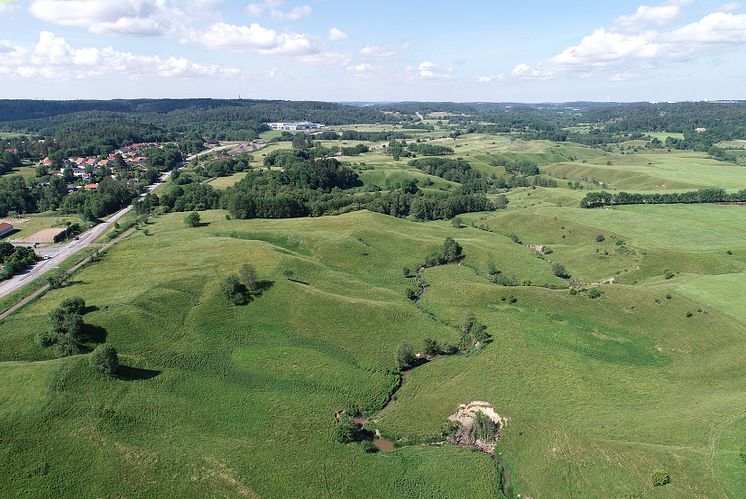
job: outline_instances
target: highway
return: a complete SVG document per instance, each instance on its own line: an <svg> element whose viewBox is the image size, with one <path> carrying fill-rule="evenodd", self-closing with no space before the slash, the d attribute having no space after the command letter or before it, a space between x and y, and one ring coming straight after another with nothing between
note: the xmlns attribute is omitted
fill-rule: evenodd
<svg viewBox="0 0 746 499"><path fill-rule="evenodd" d="M132 204L115 213L106 220L93 227L67 243L61 245L44 248L41 252L50 258L38 262L26 271L0 283L0 298L16 291L25 285L59 266L67 259L76 253L88 247L112 225L134 208ZM167 180L171 171L162 176L158 183L148 186L147 192L141 195L140 200L148 193L153 191Z"/></svg>

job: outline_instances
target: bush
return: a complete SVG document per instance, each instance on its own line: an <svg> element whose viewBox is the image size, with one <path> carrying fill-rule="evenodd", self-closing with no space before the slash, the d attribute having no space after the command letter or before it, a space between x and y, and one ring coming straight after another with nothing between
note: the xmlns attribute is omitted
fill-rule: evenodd
<svg viewBox="0 0 746 499"><path fill-rule="evenodd" d="M670 483L671 481L670 475L666 472L662 470L657 470L653 472L652 477L653 486L656 487L664 486Z"/></svg>
<svg viewBox="0 0 746 499"><path fill-rule="evenodd" d="M223 280L222 287L223 293L229 301L235 305L245 305L248 301L248 290L245 285L240 282L238 276L234 275L230 275Z"/></svg>
<svg viewBox="0 0 746 499"><path fill-rule="evenodd" d="M356 425L347 414L343 414L340 418L335 430L335 436L337 441L341 443L348 443L354 440L357 429Z"/></svg>
<svg viewBox="0 0 746 499"><path fill-rule="evenodd" d="M459 243L449 237L444 241L443 245L442 252L444 263L450 263L459 261L462 257L463 249Z"/></svg>
<svg viewBox="0 0 746 499"><path fill-rule="evenodd" d="M361 445L363 449L366 453L375 453L379 451L371 441L366 440L364 441L363 441Z"/></svg>
<svg viewBox="0 0 746 499"><path fill-rule="evenodd" d="M54 345L57 341L57 334L51 331L40 331L35 334L34 340L37 345L42 348L46 348Z"/></svg>
<svg viewBox="0 0 746 499"><path fill-rule="evenodd" d="M255 268L251 263L247 263L241 266L240 272L241 280L248 290L252 291L256 288L258 279L257 278L257 273Z"/></svg>
<svg viewBox="0 0 746 499"><path fill-rule="evenodd" d="M63 272L59 272L50 275L46 277L47 284L49 285L50 289L58 289L62 288L65 284L68 277L67 273Z"/></svg>
<svg viewBox="0 0 746 499"><path fill-rule="evenodd" d="M56 337L56 346L55 353L57 357L64 357L80 354L80 345L76 338L69 334L58 334Z"/></svg>
<svg viewBox="0 0 746 499"><path fill-rule="evenodd" d="M193 211L184 218L184 222L187 227L197 227L200 225L201 219L200 214L195 211Z"/></svg>
<svg viewBox="0 0 746 499"><path fill-rule="evenodd" d="M552 271L555 276L561 278L566 279L570 277L570 275L562 264L558 262L555 262L552 266Z"/></svg>
<svg viewBox="0 0 746 499"><path fill-rule="evenodd" d="M116 373L119 366L118 354L115 348L111 345L103 343L97 346L92 353L89 359L90 365L98 372L110 376Z"/></svg>
<svg viewBox="0 0 746 499"><path fill-rule="evenodd" d="M451 221L453 227L457 228L461 228L462 226L462 222L460 218L458 217L454 217Z"/></svg>
<svg viewBox="0 0 746 499"><path fill-rule="evenodd" d="M406 267L404 267L403 270L403 274L405 278L411 278L416 277L416 273L411 270L410 268Z"/></svg>
<svg viewBox="0 0 746 499"><path fill-rule="evenodd" d="M396 349L395 356L396 362L398 369L403 370L409 369L415 365L417 358L414 350L412 346L408 343L400 343Z"/></svg>
<svg viewBox="0 0 746 499"><path fill-rule="evenodd" d="M596 237L596 242L603 242L605 240L605 236L602 234L598 234Z"/></svg>
<svg viewBox="0 0 746 499"><path fill-rule="evenodd" d="M664 278L667 280L672 279L674 276L675 278L675 273L669 270L666 270L664 274Z"/></svg>
<svg viewBox="0 0 746 499"><path fill-rule="evenodd" d="M65 312L65 313L82 315L85 309L86 305L84 299L80 297L71 297L66 299L60 304L59 308Z"/></svg>
<svg viewBox="0 0 746 499"><path fill-rule="evenodd" d="M588 292L588 296L589 298L594 299L599 298L602 294L601 290L597 288L591 288Z"/></svg>
<svg viewBox="0 0 746 499"><path fill-rule="evenodd" d="M424 356L432 356L436 355L440 353L440 349L437 341L431 338L427 338L423 340L422 348Z"/></svg>

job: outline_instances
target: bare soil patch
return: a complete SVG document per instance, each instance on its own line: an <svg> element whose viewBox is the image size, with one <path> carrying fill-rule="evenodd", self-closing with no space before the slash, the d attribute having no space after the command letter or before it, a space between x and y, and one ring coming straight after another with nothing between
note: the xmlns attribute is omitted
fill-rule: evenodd
<svg viewBox="0 0 746 499"><path fill-rule="evenodd" d="M65 228L51 228L49 229L43 229L22 240L22 242L27 243L54 243L54 237L65 230Z"/></svg>

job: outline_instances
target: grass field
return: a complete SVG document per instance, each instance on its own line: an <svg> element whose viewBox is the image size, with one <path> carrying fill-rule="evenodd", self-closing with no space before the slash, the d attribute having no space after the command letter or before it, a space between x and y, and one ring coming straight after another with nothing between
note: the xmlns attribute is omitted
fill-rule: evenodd
<svg viewBox="0 0 746 499"><path fill-rule="evenodd" d="M458 404L483 399L509 420L497 448L517 495L535 497L743 497L746 493L746 429L744 353L746 346L746 207L711 205L630 206L589 211L577 207L585 192L561 188L514 189L507 209L460 216L466 227L456 229L450 221L416 222L363 211L328 217L278 220L227 220L223 210L201 212L203 227L185 228L183 212L163 215L108 251L104 259L77 272L72 285L50 292L0 324L0 496L499 497L500 473L490 456L457 446L420 444L439 432ZM452 141L457 153L487 173L505 174L490 163L499 156L531 158L556 174L606 174L609 184L655 190L657 181L680 186L723 185L732 190L744 184L738 167L693 153L645 151L630 155L540 141L521 142L506 136L471 135ZM48 313L70 296L82 296L91 308L85 317L91 345L104 340L118 347L125 369L114 380L94 373L85 354L61 359L34 344L34 333L48 328ZM487 326L495 341L480 351L440 358L413 369L399 390L393 350L403 340L419 346L424 338L456 342L460 322L470 312ZM366 453L361 445L336 443L334 412L347 408L362 411L386 435L409 442L392 452ZM466 256L460 264L429 268L419 309L405 294L415 281L404 277L403 267L414 268L448 236L458 240ZM349 160L368 186L426 175L375 150ZM264 290L246 306L231 306L223 295L220 282L247 262L255 264ZM490 263L522 285L501 287L484 278ZM568 280L553 275L553 263L563 263L581 292L571 293ZM658 468L670 474L671 484L655 488L650 477ZM54 217L34 217L24 231L52 223ZM455 189L458 185L432 177L432 188ZM528 246L541 244L553 251L537 256ZM212 181L217 188L227 187L235 176ZM594 300L584 289L596 286L603 294ZM274 148L291 146L282 142L262 150L255 160Z"/></svg>

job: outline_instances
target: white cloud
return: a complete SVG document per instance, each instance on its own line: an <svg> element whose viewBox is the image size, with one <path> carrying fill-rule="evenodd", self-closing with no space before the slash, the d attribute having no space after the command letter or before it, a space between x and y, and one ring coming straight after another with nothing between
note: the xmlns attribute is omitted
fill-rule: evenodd
<svg viewBox="0 0 746 499"><path fill-rule="evenodd" d="M214 23L201 37L202 44L212 49L225 49L235 51L255 51L263 54L292 55L307 55L317 52L309 37L303 34L293 33L279 33L272 29L265 28L256 23L247 26L222 23Z"/></svg>
<svg viewBox="0 0 746 499"><path fill-rule="evenodd" d="M329 31L327 37L328 40L333 41L338 41L346 39L348 36L346 33L339 29L335 27L332 27Z"/></svg>
<svg viewBox="0 0 746 499"><path fill-rule="evenodd" d="M662 24L670 22L679 15L679 6L687 2L678 2L660 6L665 10L655 10L651 7L639 8L635 14L617 19L611 27L599 28L576 44L550 58L533 65L523 64L516 65L511 74L513 78L536 79L549 79L564 76L588 76L593 73L611 71L616 71L613 77L690 59L712 51L738 47L746 44L746 15L720 11L709 14L698 21L669 31L658 31L646 29L651 23ZM633 18L638 21L637 28L633 29Z"/></svg>
<svg viewBox="0 0 746 499"><path fill-rule="evenodd" d="M51 79L89 78L117 74L128 78L135 79L151 76L166 77L220 77L237 76L242 72L237 68L214 65L202 65L194 63L182 57L174 57L162 58L158 56L148 56L119 51L111 47L101 49L92 47L76 48L69 45L65 39L50 32L41 32L38 42L30 57L24 58L17 57L11 71L22 78L35 77ZM0 72L8 73L8 66L4 65L5 71L0 67ZM14 47L14 52L23 54ZM0 45L5 48L7 44Z"/></svg>
<svg viewBox="0 0 746 499"><path fill-rule="evenodd" d="M384 76L384 70L377 66L367 63L361 63L356 65L348 66L347 70L351 72L355 78L364 79L371 79L377 77Z"/></svg>
<svg viewBox="0 0 746 499"><path fill-rule="evenodd" d="M92 32L99 34L107 33L112 34L149 36L166 34L176 29L175 24L180 14L168 6L165 0L32 0L29 10L32 15L42 20L60 25L84 28Z"/></svg>
<svg viewBox="0 0 746 499"><path fill-rule="evenodd" d="M652 25L663 26L668 25L677 19L681 14L681 5L677 4L666 4L668 5L650 6L645 5L639 6L635 14L622 16L616 20L613 25L616 30L625 31L635 31Z"/></svg>
<svg viewBox="0 0 746 499"><path fill-rule="evenodd" d="M328 52L320 52L320 53L305 55L298 58L299 61L307 64L344 67L350 62L350 56L344 53Z"/></svg>
<svg viewBox="0 0 746 499"><path fill-rule="evenodd" d="M429 60L423 61L417 68L409 67L405 68L404 73L405 77L411 80L421 79L422 80L446 80L451 78L452 67L445 70L441 69L438 65Z"/></svg>
<svg viewBox="0 0 746 499"><path fill-rule="evenodd" d="M295 21L312 13L312 7L306 4L294 7L286 11L281 10L280 7L284 4L284 0L265 0L261 2L249 4L246 8L247 12L252 16L258 17L268 13L272 18L287 21Z"/></svg>
<svg viewBox="0 0 746 499"><path fill-rule="evenodd" d="M360 52L363 55L375 57L389 57L393 56L397 54L397 52L393 50L368 44L361 49Z"/></svg>

